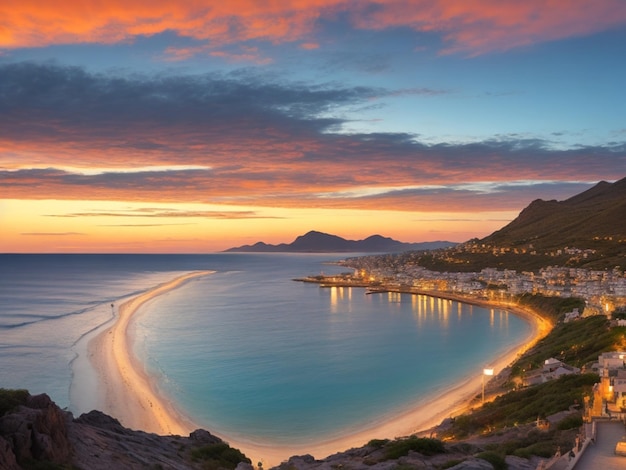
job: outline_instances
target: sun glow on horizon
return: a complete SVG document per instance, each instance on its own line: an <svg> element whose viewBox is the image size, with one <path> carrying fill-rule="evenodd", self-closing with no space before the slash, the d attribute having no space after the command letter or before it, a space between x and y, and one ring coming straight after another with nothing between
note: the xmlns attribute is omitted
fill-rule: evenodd
<svg viewBox="0 0 626 470"><path fill-rule="evenodd" d="M34 252L171 253L209 253L260 241L273 244L288 243L310 230L317 230L350 239L359 240L375 234L386 236L405 242L414 242L444 240L458 242L467 241L477 230L486 235L515 215L508 212L467 214L451 213L409 213L402 211L387 211L307 209L289 209L203 204L152 203L131 201L3 200L0 204L0 224L3 228L3 252Z"/></svg>

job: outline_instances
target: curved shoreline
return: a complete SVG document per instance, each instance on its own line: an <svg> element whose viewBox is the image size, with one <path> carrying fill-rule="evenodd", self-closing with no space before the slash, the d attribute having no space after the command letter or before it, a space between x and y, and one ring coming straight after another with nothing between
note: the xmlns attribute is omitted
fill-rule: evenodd
<svg viewBox="0 0 626 470"><path fill-rule="evenodd" d="M176 288L191 278L210 274L214 271L191 272L169 281L128 300L119 306L118 315L114 323L89 341L88 349L91 360L98 374L98 381L103 392L100 410L116 418L126 427L164 435L175 434L185 435L200 427L187 417L164 395L157 389L157 380L146 373L143 365L132 352L132 339L129 327L135 314L143 304L157 296ZM246 454L254 462L262 462L265 467L276 465L294 455L310 454L320 458L355 447L363 446L370 440L376 438L395 438L426 431L439 424L445 418L457 415L469 409L471 400L480 392L482 383L480 372L468 371L468 375L441 394L423 398L400 409L393 415L382 416L365 429L354 432L347 431L327 440L291 445L281 445L252 438L222 435L217 428L209 430ZM552 327L551 323L536 313L511 305L474 299L457 298L444 296L437 292L402 292L414 295L421 294L489 308L500 308L526 319L532 327L530 333L490 364L497 373L509 365L521 354L546 335Z"/></svg>
<svg viewBox="0 0 626 470"><path fill-rule="evenodd" d="M118 313L113 325L105 329L89 341L88 346L89 356L96 371L103 401L100 410L118 419L126 427L164 435L177 434L185 435L195 429L189 419L183 416L172 403L159 393L156 386L156 380L147 374L143 366L133 353L129 327L134 315L143 304L160 295L178 287L192 278L213 274L213 270L188 273L144 292L122 303L118 308Z"/></svg>

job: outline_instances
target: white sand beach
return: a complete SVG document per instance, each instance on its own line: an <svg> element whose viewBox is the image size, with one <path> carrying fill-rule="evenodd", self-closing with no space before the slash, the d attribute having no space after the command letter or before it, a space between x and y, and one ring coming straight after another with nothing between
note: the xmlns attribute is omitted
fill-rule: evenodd
<svg viewBox="0 0 626 470"><path fill-rule="evenodd" d="M98 373L98 384L103 391L100 410L116 418L127 427L165 435L173 434L186 435L200 426L176 408L168 398L158 393L155 379L146 373L144 367L133 354L129 326L139 307L149 300L179 286L193 277L208 275L210 271L189 273L141 294L120 305L118 316L115 323L90 340L88 348L92 363ZM324 442L312 442L299 445L280 445L220 434L219 430L203 426L246 454L255 463L262 462L265 469L276 465L294 455L310 454L319 459L350 448L362 446L372 439L392 438L406 436L428 429L438 424L445 418L457 415L468 409L471 401L482 389L482 367L475 371L468 371L469 376L442 394L410 404L394 416L383 417L366 428L349 432ZM494 368L496 374L514 361L516 357L547 334L552 326L548 321L535 314L510 305L498 305L485 302L474 302L489 308L504 308L527 319L532 326L530 335L488 366Z"/></svg>
<svg viewBox="0 0 626 470"><path fill-rule="evenodd" d="M147 431L163 435L177 434L186 435L196 427L176 409L168 399L158 394L154 378L150 377L133 353L129 327L134 315L143 304L151 299L177 287L195 277L211 274L212 270L188 273L147 291L125 302L118 307L118 314L114 324L89 341L88 349L90 358L98 376L99 388L104 401L98 409L118 419L123 425L132 429Z"/></svg>

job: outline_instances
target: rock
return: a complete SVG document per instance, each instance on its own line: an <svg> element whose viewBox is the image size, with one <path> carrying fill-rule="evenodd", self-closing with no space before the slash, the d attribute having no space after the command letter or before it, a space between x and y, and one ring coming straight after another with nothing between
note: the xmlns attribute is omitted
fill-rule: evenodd
<svg viewBox="0 0 626 470"><path fill-rule="evenodd" d="M470 458L454 466L449 468L449 470L493 470L493 465L486 461L481 459Z"/></svg>
<svg viewBox="0 0 626 470"><path fill-rule="evenodd" d="M505 459L509 470L536 470L537 466L538 466L538 462L532 461L524 458L518 457L511 455L507 455Z"/></svg>
<svg viewBox="0 0 626 470"><path fill-rule="evenodd" d="M17 463L15 455L10 444L4 437L0 437L0 468L7 470L21 470Z"/></svg>
<svg viewBox="0 0 626 470"><path fill-rule="evenodd" d="M297 456L293 456L289 458L287 462L282 463L278 468L280 469L284 469L295 470L293 469L301 470L308 469L312 467L316 462L315 458L311 455L307 454L305 455Z"/></svg>
<svg viewBox="0 0 626 470"><path fill-rule="evenodd" d="M92 411L74 419L71 413L59 409L47 395L27 396L15 410L0 417L0 470L21 470L26 461L30 467L50 468L55 467L72 468L78 470L142 470L148 468L168 470L200 470L211 464L208 455L203 461L207 446L224 443L221 439L202 429L194 430L188 437L176 436L164 436L128 429L122 426L118 420L98 411ZM483 451L482 446L466 442L446 445L446 452L430 456L409 449L403 457L388 458L388 441L370 441L362 447L350 449L319 460L308 454L292 457L272 470L394 470L398 468L433 470L446 467L454 462L461 462L451 468L455 470L490 470L494 467L489 462L471 456ZM506 460L509 470L535 470L537 462L507 455ZM254 465L246 462L239 462L234 470L255 470ZM217 445L217 449L224 449L224 445Z"/></svg>
<svg viewBox="0 0 626 470"><path fill-rule="evenodd" d="M245 462L240 462L235 469L236 470L254 470L254 468L252 465L252 464Z"/></svg>
<svg viewBox="0 0 626 470"><path fill-rule="evenodd" d="M194 431L189 435L190 440L202 445L213 444L218 443L223 441L221 439L213 435L209 432L203 429L198 429Z"/></svg>
<svg viewBox="0 0 626 470"><path fill-rule="evenodd" d="M8 443L18 465L27 460L41 460L61 464L67 463L71 460L72 448L67 436L67 423L71 415L57 407L46 394L34 396L29 396L25 405L18 406L16 410L0 418L0 434Z"/></svg>

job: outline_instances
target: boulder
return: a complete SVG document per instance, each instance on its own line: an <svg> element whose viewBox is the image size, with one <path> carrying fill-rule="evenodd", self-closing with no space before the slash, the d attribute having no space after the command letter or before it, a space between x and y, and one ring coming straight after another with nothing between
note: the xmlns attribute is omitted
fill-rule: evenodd
<svg viewBox="0 0 626 470"><path fill-rule="evenodd" d="M29 396L25 405L18 406L16 410L0 417L0 435L8 444L18 465L27 460L41 460L61 464L67 463L71 460L72 448L67 435L67 423L71 418L71 414L63 411L55 405L46 394L34 396Z"/></svg>
<svg viewBox="0 0 626 470"><path fill-rule="evenodd" d="M0 436L0 468L8 470L21 470L17 462L15 455L9 442L5 438Z"/></svg>

